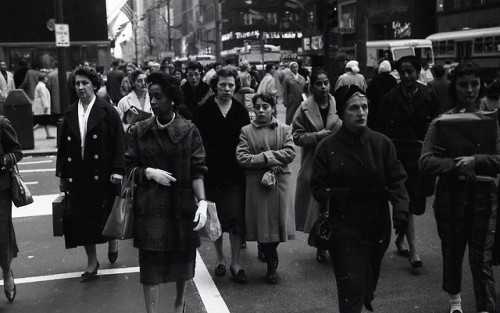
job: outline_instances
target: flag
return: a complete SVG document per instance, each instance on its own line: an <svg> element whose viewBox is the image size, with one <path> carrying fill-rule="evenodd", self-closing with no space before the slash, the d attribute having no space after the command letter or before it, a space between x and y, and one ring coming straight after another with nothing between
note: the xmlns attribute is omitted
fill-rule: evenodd
<svg viewBox="0 0 500 313"><path fill-rule="evenodd" d="M129 20L133 22L134 20L134 13L132 9L131 8L128 3L126 3L122 6L121 10L126 16Z"/></svg>

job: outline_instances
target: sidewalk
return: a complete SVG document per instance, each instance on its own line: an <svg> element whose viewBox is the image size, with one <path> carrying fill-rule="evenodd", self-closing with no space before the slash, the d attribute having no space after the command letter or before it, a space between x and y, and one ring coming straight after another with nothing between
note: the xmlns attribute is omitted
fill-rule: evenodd
<svg viewBox="0 0 500 313"><path fill-rule="evenodd" d="M23 154L26 158L26 156L38 156L55 155L57 151L57 147L56 141L58 139L46 139L46 136L44 128L40 128L35 131L34 136L35 141L34 145L34 149L23 150ZM50 126L50 133L53 137L57 135L57 130L56 126Z"/></svg>

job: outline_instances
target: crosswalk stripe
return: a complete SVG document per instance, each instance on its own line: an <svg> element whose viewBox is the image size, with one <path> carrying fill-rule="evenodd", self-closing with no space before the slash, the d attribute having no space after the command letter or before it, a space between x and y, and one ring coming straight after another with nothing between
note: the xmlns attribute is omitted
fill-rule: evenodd
<svg viewBox="0 0 500 313"><path fill-rule="evenodd" d="M19 170L20 173L27 173L44 172L55 172L56 169L54 168L51 168L47 169L35 169L23 170Z"/></svg>
<svg viewBox="0 0 500 313"><path fill-rule="evenodd" d="M32 204L25 206L19 208L13 207L12 212L12 217L15 218L30 217L37 216L52 215L52 201L60 194L48 194L50 195L33 196L34 200Z"/></svg>
<svg viewBox="0 0 500 313"><path fill-rule="evenodd" d="M207 268L200 255L197 251L196 262L196 267L194 279L193 279L205 307L207 313L228 313L230 312L218 289L209 273Z"/></svg>
<svg viewBox="0 0 500 313"><path fill-rule="evenodd" d="M19 166L24 165L40 164L47 163L51 163L55 160L44 160L42 161L30 161L25 162L23 161L18 163Z"/></svg>

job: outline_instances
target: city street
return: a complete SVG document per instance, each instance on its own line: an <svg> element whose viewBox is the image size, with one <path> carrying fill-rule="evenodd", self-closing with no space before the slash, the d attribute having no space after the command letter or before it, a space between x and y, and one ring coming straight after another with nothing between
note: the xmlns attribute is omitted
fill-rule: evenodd
<svg viewBox="0 0 500 313"><path fill-rule="evenodd" d="M139 282L137 249L133 248L131 240L121 242L118 261L112 266L107 259L107 246L102 244L98 249L98 257L100 261L99 279L85 284L79 283L79 278L85 267L85 254L82 248L65 250L63 237L52 237L51 202L58 194L58 182L55 176L55 156L26 157L20 165L20 172L35 196L35 203L25 208L13 208L14 222L20 253L13 263L13 270L17 285L17 297L11 305L2 295L0 299L0 312L16 313L35 312L45 313L52 312L145 312L142 289ZM337 299L334 276L330 261L320 264L315 261L315 250L307 245L307 236L297 231L295 240L280 244L279 285L267 285L264 280L266 265L258 261L256 244L248 241L248 248L242 251L242 263L249 279L248 285L239 285L232 280L229 270L225 277L212 277L215 266L215 254L212 244L204 242L199 250L195 280L188 284L186 312L231 313L262 312L284 313L289 312L337 312ZM417 218L417 238L424 267L416 272L412 271L407 260L397 255L392 243L385 256L379 285L373 305L376 313L411 312L434 313L447 312L447 297L441 289L441 264L440 247L430 201L425 215ZM464 312L475 312L469 265L465 263L462 295ZM174 294L174 287L169 285L161 289L164 294L161 305L169 307ZM225 248L228 265L230 261L227 233L225 236ZM298 171L300 157L293 162L294 172ZM500 280L500 270L495 268L496 279ZM500 291L500 282L495 285Z"/></svg>

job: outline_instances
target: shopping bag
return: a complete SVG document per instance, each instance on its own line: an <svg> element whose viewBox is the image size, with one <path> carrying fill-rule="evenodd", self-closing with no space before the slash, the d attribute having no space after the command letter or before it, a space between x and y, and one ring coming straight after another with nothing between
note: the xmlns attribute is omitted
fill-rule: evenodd
<svg viewBox="0 0 500 313"><path fill-rule="evenodd" d="M119 239L121 240L133 238L133 226L134 218L133 214L134 192L134 180L136 168L133 168L126 179L122 182L122 186L120 196L115 197L115 199L112 210L102 233L103 236L112 239Z"/></svg>
<svg viewBox="0 0 500 313"><path fill-rule="evenodd" d="M207 209L207 220L203 228L201 228L198 232L201 240L213 242L219 238L222 234L222 230L220 222L217 215L216 206L215 202L207 201L208 204Z"/></svg>

